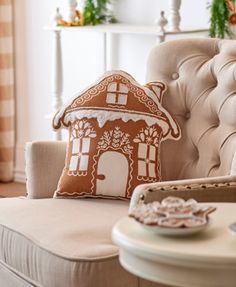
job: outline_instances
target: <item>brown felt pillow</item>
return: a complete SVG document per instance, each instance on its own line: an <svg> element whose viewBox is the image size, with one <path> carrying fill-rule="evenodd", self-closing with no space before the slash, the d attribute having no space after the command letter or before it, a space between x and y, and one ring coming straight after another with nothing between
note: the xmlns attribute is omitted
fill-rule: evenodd
<svg viewBox="0 0 236 287"><path fill-rule="evenodd" d="M161 177L160 156L160 143L168 138L176 140L180 138L180 130L176 122L161 104L162 97L166 87L162 82L153 82L141 87L129 74L122 71L114 71L107 73L87 89L73 99L54 116L53 125L56 130L62 126L69 129L69 140L65 165L54 197L66 197L70 198L89 197L116 198L126 199L131 197L133 191L136 186L144 183L160 181Z"/></svg>

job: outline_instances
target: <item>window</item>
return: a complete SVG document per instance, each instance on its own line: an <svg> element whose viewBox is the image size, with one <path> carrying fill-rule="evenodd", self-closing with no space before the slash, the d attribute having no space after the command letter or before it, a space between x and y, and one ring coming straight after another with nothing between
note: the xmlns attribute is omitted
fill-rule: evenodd
<svg viewBox="0 0 236 287"><path fill-rule="evenodd" d="M85 138L79 139L81 138L76 138L73 140L72 147L72 154L69 166L69 170L72 171L87 171L88 167L89 154L90 142L90 138Z"/></svg>
<svg viewBox="0 0 236 287"><path fill-rule="evenodd" d="M127 105L127 99L129 90L127 86L121 83L117 83L116 82L109 84L109 85L107 89L107 95L106 102L109 104Z"/></svg>
<svg viewBox="0 0 236 287"><path fill-rule="evenodd" d="M138 174L139 176L155 178L156 176L155 165L156 167L156 150L155 146L146 144L144 143L139 143L138 152Z"/></svg>

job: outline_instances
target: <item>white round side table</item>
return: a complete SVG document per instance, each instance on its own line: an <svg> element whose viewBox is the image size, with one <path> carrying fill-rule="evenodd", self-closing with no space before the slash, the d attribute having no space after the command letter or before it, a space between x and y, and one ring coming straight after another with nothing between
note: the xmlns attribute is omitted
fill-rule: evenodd
<svg viewBox="0 0 236 287"><path fill-rule="evenodd" d="M123 267L130 272L142 278L172 286L187 287L236 287L236 236L233 236L228 230L228 225L236 221L236 203L211 203L210 205L218 207L216 211L210 215L211 222L206 230L194 235L183 237L170 237L153 234L148 231L143 229L141 225L132 218L126 217L120 220L114 227L112 233L113 241L120 247L119 256L120 262Z"/></svg>

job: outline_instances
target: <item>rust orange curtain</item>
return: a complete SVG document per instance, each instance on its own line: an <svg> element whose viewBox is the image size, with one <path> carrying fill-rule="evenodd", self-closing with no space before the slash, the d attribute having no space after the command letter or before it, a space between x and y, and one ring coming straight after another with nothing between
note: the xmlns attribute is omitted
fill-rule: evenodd
<svg viewBox="0 0 236 287"><path fill-rule="evenodd" d="M14 100L14 81L13 58L13 32L12 13L13 9L12 5L12 0L0 0L0 181L4 182L9 181L13 179L14 157L14 145L15 141L14 122L15 117Z"/></svg>

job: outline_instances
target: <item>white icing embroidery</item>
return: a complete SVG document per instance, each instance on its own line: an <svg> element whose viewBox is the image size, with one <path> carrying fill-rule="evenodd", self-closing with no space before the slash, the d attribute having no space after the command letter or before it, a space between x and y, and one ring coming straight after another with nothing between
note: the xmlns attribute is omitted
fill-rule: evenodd
<svg viewBox="0 0 236 287"><path fill-rule="evenodd" d="M71 135L70 139L72 147L72 154L69 165L68 170L68 175L71 176L86 176L88 167L89 155L90 146L91 138L95 138L96 137L96 133L93 128L91 124L84 120L82 120L74 123L72 127Z"/></svg>
<svg viewBox="0 0 236 287"><path fill-rule="evenodd" d="M109 104L126 105L127 103L128 94L129 90L127 86L124 84L120 84L115 82L109 84L107 90L108 93L107 94L106 102Z"/></svg>
<svg viewBox="0 0 236 287"><path fill-rule="evenodd" d="M78 120L77 122L73 123L72 129L71 136L70 140L72 140L76 138L80 138L85 137L95 138L96 137L96 133L93 128L91 124L85 120Z"/></svg>
<svg viewBox="0 0 236 287"><path fill-rule="evenodd" d="M147 87L139 85L130 75L122 71L109 71L103 75L100 79L83 91L78 93L64 105L54 118L54 126L58 126L60 121L64 125L68 125L62 116L66 113L67 115L66 109L69 108L72 110L67 112L70 113L75 109L81 104L86 102L90 100L101 92L106 90L108 85L116 79L121 80L134 94L138 101L142 103L147 107L154 113L161 116L161 112L166 116L169 121L167 129L163 130L163 139L170 138L177 140L181 137L179 129L177 125L171 116L162 106L159 101L158 95L153 91ZM163 85L163 91L165 90L165 86L161 83L156 82L155 84ZM170 133L171 129L174 134Z"/></svg>
<svg viewBox="0 0 236 287"><path fill-rule="evenodd" d="M146 143L150 145L154 145L154 146L158 147L159 143L160 143L162 134L161 134L157 131L155 127L151 126L152 127L147 127L144 129L142 129L133 141L136 143Z"/></svg>
<svg viewBox="0 0 236 287"><path fill-rule="evenodd" d="M159 145L161 138L161 134L159 134L157 130L153 127L147 127L144 129L142 129L133 141L138 144L138 180L144 180L145 178L152 179L156 178L157 176L156 172L157 166L156 168L157 161L156 157L157 149Z"/></svg>
<svg viewBox="0 0 236 287"><path fill-rule="evenodd" d="M151 183L151 182L155 182L158 180L156 178L152 178L148 177L137 176L137 178L139 181Z"/></svg>
<svg viewBox="0 0 236 287"><path fill-rule="evenodd" d="M98 141L97 149L105 149L110 146L116 149L120 149L125 153L131 154L133 150L133 148L130 144L130 143L129 139L130 135L121 131L119 127L115 127L115 129L114 130L106 131L104 133L99 142Z"/></svg>
<svg viewBox="0 0 236 287"><path fill-rule="evenodd" d="M126 156L122 153L116 150L112 151L113 150L107 150L99 155L97 167L97 174L98 176L96 182L96 194L106 195L119 196L126 197L126 192L129 174L129 162Z"/></svg>
<svg viewBox="0 0 236 287"><path fill-rule="evenodd" d="M64 105L54 118L54 124L57 125L68 107L71 106L72 109L77 107L81 104L90 100L101 92L105 91L108 85L115 80L122 80L123 84L125 84L129 90L133 92L140 102L147 106L151 111L157 113L155 114L160 114L160 111L158 109L160 104L158 99L150 89L146 87L140 85L128 74L122 71L112 71L104 74L100 79L83 91L78 93Z"/></svg>
<svg viewBox="0 0 236 287"><path fill-rule="evenodd" d="M93 169L92 174L92 186L91 190L94 191L96 186L96 194L109 195L111 194L111 185L112 187L113 196L118 196L125 197L127 191L127 197L131 197L131 185L133 169L133 161L131 156L133 151L133 146L130 145L129 134L124 132L119 129L121 128L116 126L114 130L106 131L104 132L97 145L97 154L93 157L94 161ZM119 176L119 180L117 182L117 176ZM98 178L102 175L103 179ZM97 173L99 177L96 178Z"/></svg>
<svg viewBox="0 0 236 287"><path fill-rule="evenodd" d="M153 117L143 114L121 111L103 110L105 109L100 110L96 109L81 109L83 110L78 110L67 114L65 117L64 122L67 124L76 120L77 119L88 118L88 119L92 118L96 118L99 126L101 128L105 125L107 121L112 121L120 119L125 122L127 122L131 120L135 122L139 121L140 120L144 120L148 126L152 126L152 125L156 124L160 125L162 129L164 134L168 132L169 127L167 123L163 120L159 118Z"/></svg>

